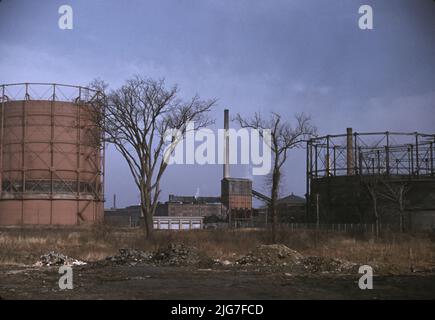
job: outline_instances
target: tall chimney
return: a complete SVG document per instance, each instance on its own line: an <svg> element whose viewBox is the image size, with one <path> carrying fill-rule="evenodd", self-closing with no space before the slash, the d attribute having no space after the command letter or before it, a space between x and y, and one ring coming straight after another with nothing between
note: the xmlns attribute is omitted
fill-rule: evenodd
<svg viewBox="0 0 435 320"><path fill-rule="evenodd" d="M225 108L224 113L224 160L223 173L223 177L224 179L230 177L229 166L229 138L228 134L229 126L229 110Z"/></svg>
<svg viewBox="0 0 435 320"><path fill-rule="evenodd" d="M353 129L351 128L347 128L347 174L349 175L353 175L354 173L354 161L353 156L354 152L353 147Z"/></svg>
<svg viewBox="0 0 435 320"><path fill-rule="evenodd" d="M116 194L114 194L113 197L113 209L116 209Z"/></svg>

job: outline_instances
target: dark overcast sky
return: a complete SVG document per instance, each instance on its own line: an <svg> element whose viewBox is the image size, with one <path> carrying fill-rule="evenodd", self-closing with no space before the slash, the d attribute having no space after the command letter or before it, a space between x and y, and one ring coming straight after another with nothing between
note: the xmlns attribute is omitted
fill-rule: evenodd
<svg viewBox="0 0 435 320"><path fill-rule="evenodd" d="M4 0L0 3L0 83L23 82L55 82L85 85L98 76L116 87L134 73L157 78L165 77L169 84L178 83L185 98L197 93L206 98L216 97L220 101L213 115L221 126L223 108L228 107L232 114L275 111L291 118L297 111L310 113L321 134L344 133L346 126L358 131L417 131L433 133L435 128L435 2L431 0L354 1L346 0L311 1L307 0L194 0L124 1L118 0L44 1ZM201 195L218 195L220 191L221 166L178 166L169 168L163 182L162 200L166 200L169 193L192 195L199 191ZM113 193L117 194L121 206L137 203L139 199L127 168L120 157L109 147L106 163L106 195L110 206ZM303 196L305 167L303 149L291 154L285 172L284 193L294 192ZM58 7L66 2L74 9L74 29L67 31L58 29ZM358 7L363 4L372 5L374 12L374 30L363 31L358 28ZM238 167L233 169L233 175L248 176L249 167ZM262 191L264 184L262 178L255 178L254 187Z"/></svg>

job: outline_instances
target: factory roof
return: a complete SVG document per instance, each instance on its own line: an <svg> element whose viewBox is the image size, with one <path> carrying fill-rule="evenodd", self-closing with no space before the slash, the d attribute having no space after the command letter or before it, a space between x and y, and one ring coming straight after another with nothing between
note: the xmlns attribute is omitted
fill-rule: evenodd
<svg viewBox="0 0 435 320"><path fill-rule="evenodd" d="M245 178L239 178L230 177L226 178L223 178L223 180L239 181L251 181L251 179Z"/></svg>
<svg viewBox="0 0 435 320"><path fill-rule="evenodd" d="M278 202L278 203L282 204L283 203L290 203L294 204L299 203L305 203L305 198L295 195L292 192L291 194L285 197L279 199Z"/></svg>
<svg viewBox="0 0 435 320"><path fill-rule="evenodd" d="M170 196L169 194L169 203L182 203L186 204L189 203L198 204L200 203L205 204L216 203L220 203L221 200L220 197L205 197L185 196L179 196L171 194Z"/></svg>

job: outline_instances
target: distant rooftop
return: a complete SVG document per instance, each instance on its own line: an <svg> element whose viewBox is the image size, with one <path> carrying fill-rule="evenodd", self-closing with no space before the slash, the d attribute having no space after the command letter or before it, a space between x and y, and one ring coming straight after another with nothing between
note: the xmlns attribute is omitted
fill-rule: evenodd
<svg viewBox="0 0 435 320"><path fill-rule="evenodd" d="M223 178L223 180L238 181L251 181L251 179L245 178L238 178L231 177L227 178Z"/></svg>
<svg viewBox="0 0 435 320"><path fill-rule="evenodd" d="M190 204L188 203L197 204L220 203L221 201L220 197L205 197L185 196L179 196L171 194L169 196L169 203L179 203Z"/></svg>
<svg viewBox="0 0 435 320"><path fill-rule="evenodd" d="M280 205L286 204L289 205L301 205L306 203L306 202L305 198L295 195L292 192L290 195L283 197L277 200L277 204ZM264 209L268 207L267 205L264 205L259 208Z"/></svg>
<svg viewBox="0 0 435 320"><path fill-rule="evenodd" d="M291 194L285 197L279 199L278 202L279 203L304 203L306 202L305 198L295 195L292 192Z"/></svg>

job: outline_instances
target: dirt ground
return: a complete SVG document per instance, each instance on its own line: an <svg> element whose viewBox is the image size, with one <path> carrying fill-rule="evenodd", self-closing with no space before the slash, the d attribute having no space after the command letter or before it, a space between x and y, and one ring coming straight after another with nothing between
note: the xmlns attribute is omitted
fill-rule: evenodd
<svg viewBox="0 0 435 320"><path fill-rule="evenodd" d="M181 267L104 265L73 266L73 280L74 288L70 290L60 290L58 284L59 278L58 267L0 267L0 298L5 299L435 299L435 273L429 273L406 275L391 275L375 276L373 280L374 290L362 290L357 286L360 275L318 274L295 275L278 271L274 272L250 268L215 267L208 269Z"/></svg>
<svg viewBox="0 0 435 320"><path fill-rule="evenodd" d="M307 231L296 231L282 230L280 234L280 244L270 244L268 231L246 230L203 230L195 232L158 232L152 240L146 240L140 230L130 230L98 227L87 229L0 228L0 299L218 299L222 300L245 299L435 299L435 234L408 235L398 234L386 234L375 240L369 236L338 233L314 233ZM374 268L373 290L361 290L358 286L359 277L358 268L366 263ZM70 290L59 290L59 265L72 264L74 289Z"/></svg>

